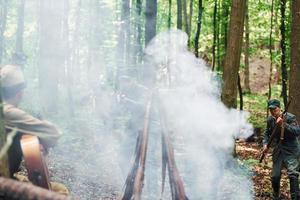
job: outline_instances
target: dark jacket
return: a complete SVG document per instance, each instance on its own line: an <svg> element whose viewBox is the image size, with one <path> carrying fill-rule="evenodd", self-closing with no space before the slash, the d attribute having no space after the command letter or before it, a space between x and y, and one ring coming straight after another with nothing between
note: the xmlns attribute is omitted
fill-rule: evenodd
<svg viewBox="0 0 300 200"><path fill-rule="evenodd" d="M300 150L300 148L299 143L297 138L300 134L300 128L298 123L296 119L296 116L290 113L286 113L285 117L284 128L285 126L284 133L284 138L281 143L280 140L280 135L281 129L279 126L277 129L276 134L273 141L274 147L273 156L275 152L280 152L284 155L289 156L287 155L292 155L299 156ZM276 120L274 117L270 116L267 120L267 127L265 131L264 136L263 145L267 144L274 129L276 125Z"/></svg>

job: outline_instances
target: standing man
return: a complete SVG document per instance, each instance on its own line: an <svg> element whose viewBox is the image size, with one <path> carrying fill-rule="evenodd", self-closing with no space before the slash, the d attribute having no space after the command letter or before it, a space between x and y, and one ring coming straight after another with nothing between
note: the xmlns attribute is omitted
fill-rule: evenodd
<svg viewBox="0 0 300 200"><path fill-rule="evenodd" d="M9 132L15 128L18 132L14 139L14 140L8 152L9 166L10 174L13 178L14 173L18 171L22 157L22 153L20 145L20 137L24 134L34 135L38 137L42 145L46 150L54 145L57 141L60 135L60 134L56 127L50 123L46 121L40 120L34 117L22 110L17 107L22 100L24 89L26 85L24 78L22 69L18 66L12 65L5 65L0 71L1 90L4 103L3 108L4 117L5 121L5 129Z"/></svg>
<svg viewBox="0 0 300 200"><path fill-rule="evenodd" d="M274 149L272 153L273 168L272 169L271 179L273 191L273 200L280 200L280 187L281 169L286 166L290 183L290 191L292 200L300 200L298 179L299 173L298 171L299 167L299 161L298 161L300 150L299 143L297 138L300 134L300 128L296 119L296 116L287 112L283 117L280 107L280 101L276 99L268 100L268 107L270 111L271 115L267 120L267 127L264 135L263 146L264 144L263 151L266 151L267 147L267 144L274 129L277 125L276 134L274 138ZM284 128L284 137L280 138L282 128Z"/></svg>

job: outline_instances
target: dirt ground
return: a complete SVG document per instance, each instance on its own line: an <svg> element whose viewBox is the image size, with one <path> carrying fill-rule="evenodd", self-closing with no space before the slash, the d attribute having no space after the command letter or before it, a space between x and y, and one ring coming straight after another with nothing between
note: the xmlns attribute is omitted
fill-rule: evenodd
<svg viewBox="0 0 300 200"><path fill-rule="evenodd" d="M265 92L268 88L269 79L270 75L270 60L266 58L258 57L254 57L249 59L249 73L250 79L249 77L250 84L249 82L251 93L256 93ZM273 67L272 74L272 81L278 81L276 77L278 77L276 75L278 72L277 73L274 65ZM243 88L245 77L244 71L243 69L240 73L242 86Z"/></svg>

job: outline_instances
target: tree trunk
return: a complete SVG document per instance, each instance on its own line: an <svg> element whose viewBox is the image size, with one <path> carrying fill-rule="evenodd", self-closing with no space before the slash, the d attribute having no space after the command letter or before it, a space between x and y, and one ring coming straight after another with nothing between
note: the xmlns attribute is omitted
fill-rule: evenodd
<svg viewBox="0 0 300 200"><path fill-rule="evenodd" d="M79 50L80 52L79 45L79 32L81 25L80 23L81 19L81 14L82 0L78 0L77 3L75 14L75 25L73 34L72 39L73 42L71 44L71 61L70 72L75 80L79 80L81 71L80 68L80 59ZM72 82L69 82L70 84L74 81L69 80Z"/></svg>
<svg viewBox="0 0 300 200"><path fill-rule="evenodd" d="M282 81L282 94L284 105L285 107L287 104L287 79L288 79L287 75L286 56L286 35L285 37L286 31L285 21L286 19L285 14L286 4L286 0L281 0L280 2L281 20L280 30L281 34L281 39L280 43L281 49L281 63Z"/></svg>
<svg viewBox="0 0 300 200"><path fill-rule="evenodd" d="M236 108L237 104L237 89L238 73L240 65L241 48L242 44L244 22L245 10L245 0L232 0L231 8L230 23L229 35L225 59L223 74L223 79L224 83L221 96L223 103L228 107L232 107Z"/></svg>
<svg viewBox="0 0 300 200"><path fill-rule="evenodd" d="M63 24L63 43L65 66L64 66L66 70L66 88L68 96L68 101L67 105L68 105L69 114L72 118L74 116L74 112L73 95L72 89L73 83L73 73L71 61L71 57L70 59L71 53L69 41L69 25L68 21L69 17L69 8L70 10L69 0L64 0L64 5Z"/></svg>
<svg viewBox="0 0 300 200"><path fill-rule="evenodd" d="M0 64L2 61L3 54L4 48L4 32L6 28L7 14L7 7L8 5L7 0L1 0L0 3L1 1L0 8L0 19L1 17L0 24Z"/></svg>
<svg viewBox="0 0 300 200"><path fill-rule="evenodd" d="M172 0L169 0L168 9L168 27L170 30L171 26L172 12L171 13L172 9Z"/></svg>
<svg viewBox="0 0 300 200"><path fill-rule="evenodd" d="M290 97L293 97L293 101L291 103L290 108L290 112L296 115L299 123L300 113L300 89L299 91L300 85L300 55L300 25L299 20L300 22L300 0L293 0L292 2L291 11L292 15L291 34L291 60L289 90Z"/></svg>
<svg viewBox="0 0 300 200"><path fill-rule="evenodd" d="M17 27L16 42L16 52L21 53L23 53L23 41L24 25L24 17L25 17L24 13L25 5L25 0L21 0L18 11L18 23Z"/></svg>
<svg viewBox="0 0 300 200"><path fill-rule="evenodd" d="M182 0L177 0L177 29L181 29L182 31Z"/></svg>
<svg viewBox="0 0 300 200"><path fill-rule="evenodd" d="M6 141L6 136L7 136L4 123L3 106L1 106L0 109L0 150L2 149ZM8 157L7 153L1 158L0 159L0 176L7 177L9 177L10 176L8 162ZM0 94L0 105L3 105L2 98L1 91ZM0 83L0 89L1 87L1 81Z"/></svg>
<svg viewBox="0 0 300 200"><path fill-rule="evenodd" d="M202 5L202 0L199 0L198 5L198 16L197 25L197 29L195 37L195 45L194 43L195 49L195 56L198 57L199 57L199 50L198 52L199 45L199 41L201 29L202 17L203 9L204 9Z"/></svg>
<svg viewBox="0 0 300 200"><path fill-rule="evenodd" d="M19 199L26 200L56 200L75 200L72 197L59 194L55 192L44 189L28 183L25 183L18 181L1 177L0 178L0 196L1 200L21 200Z"/></svg>
<svg viewBox="0 0 300 200"><path fill-rule="evenodd" d="M189 9L189 18L188 25L189 23L188 27L189 25L190 35L191 35L192 28L192 24L193 10L193 0L190 0Z"/></svg>
<svg viewBox="0 0 300 200"><path fill-rule="evenodd" d="M272 38L273 30L273 25L274 9L274 0L272 0L271 7L271 17L270 22L271 26L270 26L269 43L269 47L270 63L269 75L268 88L268 100L270 100L272 95L272 86L271 88L272 80L273 64L273 55L272 51L273 47L273 42ZM267 109L266 114L267 118L269 115L269 110L270 109L266 108Z"/></svg>
<svg viewBox="0 0 300 200"><path fill-rule="evenodd" d="M156 28L157 10L157 0L147 0L146 3L146 9L145 14L146 18L145 29L145 44L147 45L150 41L156 34Z"/></svg>
<svg viewBox="0 0 300 200"><path fill-rule="evenodd" d="M244 89L245 92L250 92L250 84L249 77L250 79L249 66L249 54L250 56L249 47L250 49L249 42L249 33L250 35L249 28L249 19L248 4L249 0L246 0L245 20L245 47L244 51L245 59L245 70Z"/></svg>
<svg viewBox="0 0 300 200"><path fill-rule="evenodd" d="M240 108L238 109L243 110L243 93L241 83L240 75L238 73L238 89L240 101Z"/></svg>
<svg viewBox="0 0 300 200"><path fill-rule="evenodd" d="M213 37L212 54L212 70L213 72L215 68L216 58L216 49L217 33L217 12L218 8L217 4L218 0L214 0L214 6L213 23Z"/></svg>
<svg viewBox="0 0 300 200"><path fill-rule="evenodd" d="M222 18L221 31L222 45L225 51L227 48L227 43L228 27L229 9L230 4L229 3L227 0L222 0L222 15L221 20ZM220 69L217 69L217 71L221 71L224 64L224 61L225 55L223 54L220 59L221 64L219 65Z"/></svg>
<svg viewBox="0 0 300 200"><path fill-rule="evenodd" d="M40 51L39 66L39 87L41 104L43 111L52 113L56 113L58 109L57 107L58 93L58 81L60 73L64 68L62 46L62 21L63 5L63 1L59 0L40 0L40 40L39 47Z"/></svg>
<svg viewBox="0 0 300 200"><path fill-rule="evenodd" d="M145 14L146 18L145 27L145 46L149 43L151 39L155 37L156 33L156 29L157 11L157 0L147 0L146 3L146 7ZM149 88L152 87L155 81L155 75L156 73L154 67L150 65L145 65L143 68L143 72L142 79L145 86Z"/></svg>
<svg viewBox="0 0 300 200"><path fill-rule="evenodd" d="M183 6L184 21L184 25L186 33L187 33L189 39L190 33L189 25L188 21L187 8L187 3L186 1L188 0L182 0Z"/></svg>
<svg viewBox="0 0 300 200"><path fill-rule="evenodd" d="M137 0L136 3L136 7L137 13L136 13L138 18L137 21L138 21L137 26L137 47L138 45L137 52L137 63L141 63L142 59L142 52L143 54L142 49L143 49L142 40L142 19L141 21L142 15L142 2L141 0Z"/></svg>

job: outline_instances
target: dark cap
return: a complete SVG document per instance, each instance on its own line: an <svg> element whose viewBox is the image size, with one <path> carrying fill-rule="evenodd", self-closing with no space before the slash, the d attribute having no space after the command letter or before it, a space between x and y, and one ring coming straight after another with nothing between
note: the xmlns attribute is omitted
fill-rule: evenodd
<svg viewBox="0 0 300 200"><path fill-rule="evenodd" d="M280 107L280 101L276 99L272 99L268 101L268 107L269 109L273 109L277 107L281 108Z"/></svg>

